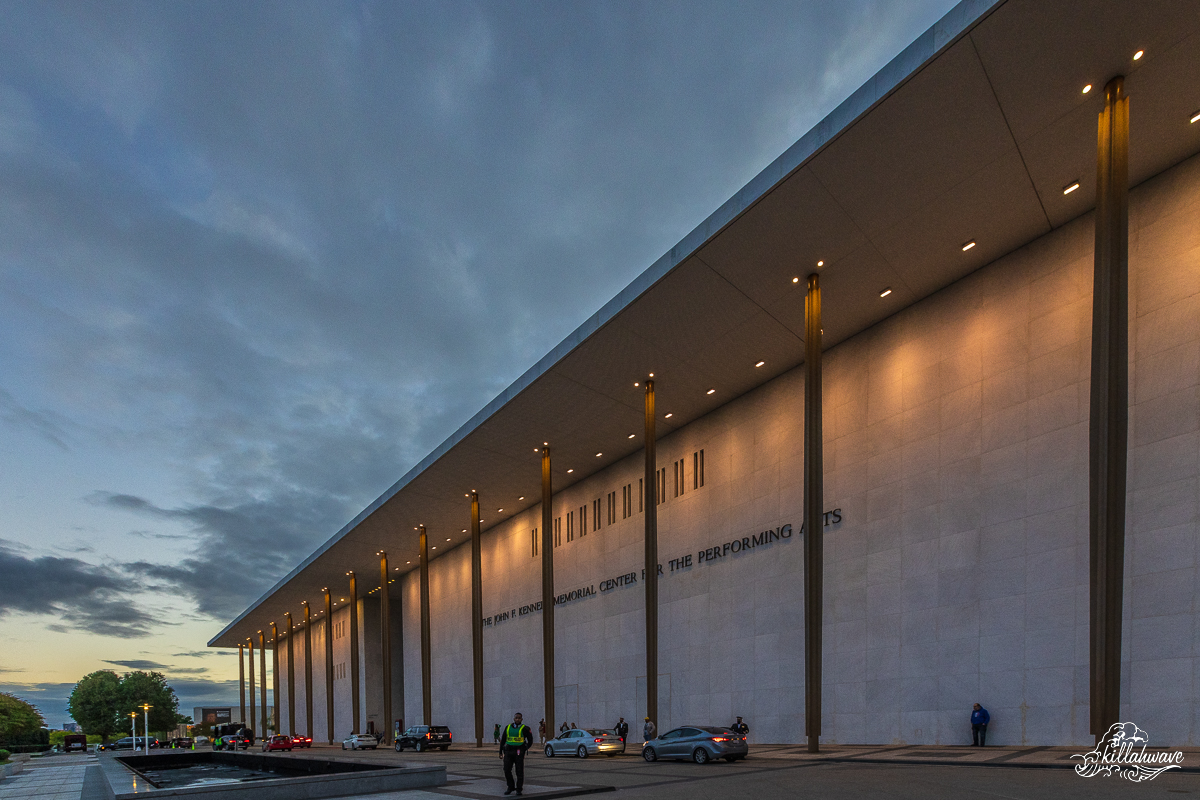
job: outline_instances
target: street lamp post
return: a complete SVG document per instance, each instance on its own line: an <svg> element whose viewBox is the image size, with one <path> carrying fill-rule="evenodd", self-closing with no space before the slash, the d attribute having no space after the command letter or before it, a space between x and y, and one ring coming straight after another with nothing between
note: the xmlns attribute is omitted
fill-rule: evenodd
<svg viewBox="0 0 1200 800"><path fill-rule="evenodd" d="M132 748L134 753L138 752L137 751L136 740L136 711L132 711L134 712L130 712L132 729Z"/></svg>
<svg viewBox="0 0 1200 800"><path fill-rule="evenodd" d="M149 755L149 741L148 718L148 710L152 707L148 704L143 704L142 707L144 715L144 731L145 735L144 746L144 750L145 754ZM136 744L136 734L135 736L135 746Z"/></svg>

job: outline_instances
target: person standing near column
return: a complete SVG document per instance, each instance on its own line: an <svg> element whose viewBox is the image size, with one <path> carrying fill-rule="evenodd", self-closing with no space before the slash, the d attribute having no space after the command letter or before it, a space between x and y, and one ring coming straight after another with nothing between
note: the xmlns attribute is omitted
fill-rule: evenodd
<svg viewBox="0 0 1200 800"><path fill-rule="evenodd" d="M985 746L987 726L990 720L990 716L987 710L982 707L979 703L974 703L971 719L972 737L973 739L972 746Z"/></svg>
<svg viewBox="0 0 1200 800"><path fill-rule="evenodd" d="M544 718L539 721L539 736L540 744L544 745L546 736L546 727Z"/></svg>
<svg viewBox="0 0 1200 800"><path fill-rule="evenodd" d="M648 716L644 718L643 737L645 741L652 741L655 737L656 727L653 721Z"/></svg>
<svg viewBox="0 0 1200 800"><path fill-rule="evenodd" d="M505 727L501 741L500 756L503 760L503 768L507 787L504 795L515 793L522 796L524 776L524 757L532 745L532 733L528 726L523 725L523 715L518 711L514 716L513 722Z"/></svg>

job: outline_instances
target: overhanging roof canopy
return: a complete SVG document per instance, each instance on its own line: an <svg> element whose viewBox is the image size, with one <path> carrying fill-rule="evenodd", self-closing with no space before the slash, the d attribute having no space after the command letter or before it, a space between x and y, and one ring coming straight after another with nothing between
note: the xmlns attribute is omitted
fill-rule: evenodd
<svg viewBox="0 0 1200 800"><path fill-rule="evenodd" d="M642 393L632 385L654 371L659 409L674 415L658 422L664 436L803 362L803 277L816 269L822 276L825 338L831 347L1093 208L1095 198L1096 124L1106 81L1123 73L1131 101L1130 180L1135 185L1200 151L1200 125L1187 122L1200 105L1200 17L1192 0L1009 0L997 3L964 0L673 248L215 637L210 646L234 646L305 601L320 608L323 586L343 586L348 569L374 576L377 550L386 549L400 566L417 552L416 524L426 524L435 541L461 543L470 517L465 492L479 490L487 529L540 500L540 458L533 450L545 440L552 444L555 489L561 490L642 448ZM1078 181L1080 189L1064 195L1064 187Z"/></svg>

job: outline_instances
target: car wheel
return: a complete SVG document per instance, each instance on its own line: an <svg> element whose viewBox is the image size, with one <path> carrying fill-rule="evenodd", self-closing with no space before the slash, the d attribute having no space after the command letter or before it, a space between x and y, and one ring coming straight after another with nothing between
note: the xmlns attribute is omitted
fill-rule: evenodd
<svg viewBox="0 0 1200 800"><path fill-rule="evenodd" d="M403 751L403 749L402 745L398 742L396 742L394 746L395 747L395 751L399 753Z"/></svg>
<svg viewBox="0 0 1200 800"><path fill-rule="evenodd" d="M578 758L583 759L588 758L588 751L584 745L580 745L577 749L576 754Z"/></svg>
<svg viewBox="0 0 1200 800"><path fill-rule="evenodd" d="M555 753L551 745L547 744L544 750L545 756L549 758L554 757Z"/></svg>
<svg viewBox="0 0 1200 800"><path fill-rule="evenodd" d="M416 752L420 753L424 751L424 746L423 742L418 741L415 746Z"/></svg>
<svg viewBox="0 0 1200 800"><path fill-rule="evenodd" d="M644 747L642 753L642 755L645 761L649 762L653 762L657 760L657 755L655 751L652 747Z"/></svg>
<svg viewBox="0 0 1200 800"><path fill-rule="evenodd" d="M707 764L710 760L710 756L707 750L702 747L697 747L692 754L692 760L698 764Z"/></svg>

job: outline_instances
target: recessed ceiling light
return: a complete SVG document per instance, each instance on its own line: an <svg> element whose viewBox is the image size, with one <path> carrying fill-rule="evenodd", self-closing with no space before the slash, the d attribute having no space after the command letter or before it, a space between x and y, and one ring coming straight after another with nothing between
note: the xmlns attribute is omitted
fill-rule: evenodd
<svg viewBox="0 0 1200 800"><path fill-rule="evenodd" d="M462 529L461 531L462 533L466 533L467 531L467 529Z"/></svg>
<svg viewBox="0 0 1200 800"><path fill-rule="evenodd" d="M447 543L448 542L452 540L449 538L446 539Z"/></svg>
<svg viewBox="0 0 1200 800"><path fill-rule="evenodd" d="M1066 195L1080 188L1080 184L1077 180L1068 185L1063 188L1063 194Z"/></svg>
<svg viewBox="0 0 1200 800"><path fill-rule="evenodd" d="M665 414L664 418L668 419L672 417L673 416L673 412Z"/></svg>
<svg viewBox="0 0 1200 800"><path fill-rule="evenodd" d="M640 383L639 382L635 382L634 385L635 387L639 387L640 385Z"/></svg>
<svg viewBox="0 0 1200 800"><path fill-rule="evenodd" d="M411 564L411 561L406 561L406 564Z"/></svg>
<svg viewBox="0 0 1200 800"><path fill-rule="evenodd" d="M632 433L630 435L629 433L628 439L634 439L636 435L637 434Z"/></svg>
<svg viewBox="0 0 1200 800"><path fill-rule="evenodd" d="M967 251L971 249L976 246L976 241L972 240L962 245L962 251Z"/></svg>
<svg viewBox="0 0 1200 800"><path fill-rule="evenodd" d="M881 298L882 298L887 296L891 294L893 290L889 287L887 287L879 293Z"/></svg>
<svg viewBox="0 0 1200 800"><path fill-rule="evenodd" d="M540 448L535 447L534 450L536 452L540 452Z"/></svg>
<svg viewBox="0 0 1200 800"><path fill-rule="evenodd" d="M573 473L573 469L568 469L567 472L569 474Z"/></svg>
<svg viewBox="0 0 1200 800"><path fill-rule="evenodd" d="M793 277L792 281L794 284L799 282L799 277Z"/></svg>
<svg viewBox="0 0 1200 800"><path fill-rule="evenodd" d="M649 373L649 377L652 378L656 377L655 376L655 374L653 373Z"/></svg>
<svg viewBox="0 0 1200 800"><path fill-rule="evenodd" d="M1195 123L1200 120L1200 111L1196 111L1190 118L1190 123Z"/></svg>
<svg viewBox="0 0 1200 800"><path fill-rule="evenodd" d="M824 261L823 260L819 260L817 263L817 267L823 267L824 263Z"/></svg>
<svg viewBox="0 0 1200 800"><path fill-rule="evenodd" d="M705 393L708 395L715 393L715 388L711 388Z"/></svg>
<svg viewBox="0 0 1200 800"><path fill-rule="evenodd" d="M1138 50L1133 56L1133 60L1140 60L1144 54L1144 50Z"/></svg>
<svg viewBox="0 0 1200 800"><path fill-rule="evenodd" d="M602 456L602 452L598 452L594 455L597 457L601 457Z"/></svg>
<svg viewBox="0 0 1200 800"><path fill-rule="evenodd" d="M498 513L503 513L504 509L503 508L499 508L498 511Z"/></svg>
<svg viewBox="0 0 1200 800"><path fill-rule="evenodd" d="M766 361L760 360L755 365L756 369L764 365Z"/></svg>
<svg viewBox="0 0 1200 800"><path fill-rule="evenodd" d="M518 497L519 501L522 501L526 498L523 496Z"/></svg>
<svg viewBox="0 0 1200 800"><path fill-rule="evenodd" d="M430 549L436 550L437 549L436 546L434 546Z"/></svg>
<svg viewBox="0 0 1200 800"><path fill-rule="evenodd" d="M1088 84L1084 86L1081 93L1086 94L1090 92L1092 88L1092 84Z"/></svg>

